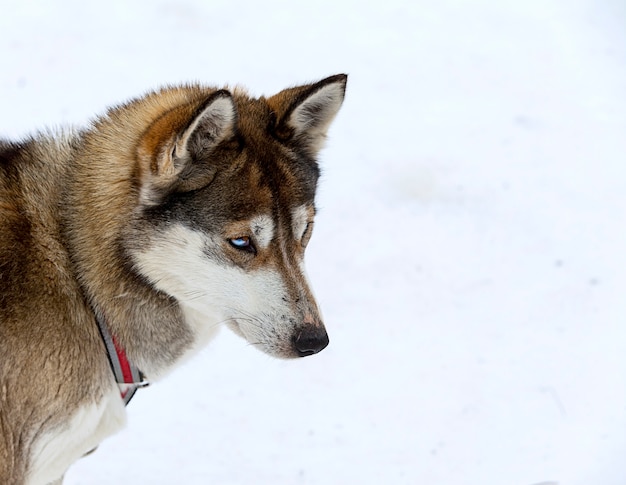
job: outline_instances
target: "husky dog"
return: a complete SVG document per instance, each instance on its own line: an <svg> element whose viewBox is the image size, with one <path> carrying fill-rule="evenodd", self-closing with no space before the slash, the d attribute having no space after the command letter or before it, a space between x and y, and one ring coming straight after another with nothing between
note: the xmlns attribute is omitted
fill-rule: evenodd
<svg viewBox="0 0 626 485"><path fill-rule="evenodd" d="M265 353L284 359L312 355L326 347L329 340L304 271L303 256L313 229L314 199L319 173L316 158L328 129L343 101L347 76L336 75L313 84L286 89L271 97L252 98L240 89L229 90L193 85L163 88L110 110L83 131L37 135L20 142L0 141L0 483L14 485L60 483L67 467L125 424L124 395L147 380L157 380L205 345L222 322Z"/></svg>

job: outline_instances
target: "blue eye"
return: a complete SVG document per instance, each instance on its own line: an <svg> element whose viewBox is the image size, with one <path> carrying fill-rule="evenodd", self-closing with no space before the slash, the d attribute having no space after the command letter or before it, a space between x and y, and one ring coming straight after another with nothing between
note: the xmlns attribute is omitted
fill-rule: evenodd
<svg viewBox="0 0 626 485"><path fill-rule="evenodd" d="M253 253L256 253L256 250L251 241L250 237L245 236L241 237L229 239L229 243L235 248L241 250Z"/></svg>

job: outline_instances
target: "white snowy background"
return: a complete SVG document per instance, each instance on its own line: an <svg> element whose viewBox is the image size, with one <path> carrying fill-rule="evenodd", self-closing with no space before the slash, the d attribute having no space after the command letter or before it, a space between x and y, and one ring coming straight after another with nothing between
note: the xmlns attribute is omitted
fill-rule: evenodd
<svg viewBox="0 0 626 485"><path fill-rule="evenodd" d="M224 330L201 356L137 396L129 408L129 426L68 471L66 484L260 484L625 485L626 477L626 3L622 0L468 0L180 1L3 0L0 9L0 135L15 138L48 125L83 124L106 107L166 83L201 81L212 85L243 84L255 95L272 94L287 86L346 71L350 75L346 100L321 157L324 173L318 199L320 211L307 262L331 338L331 345L317 356L297 361L274 361Z"/></svg>

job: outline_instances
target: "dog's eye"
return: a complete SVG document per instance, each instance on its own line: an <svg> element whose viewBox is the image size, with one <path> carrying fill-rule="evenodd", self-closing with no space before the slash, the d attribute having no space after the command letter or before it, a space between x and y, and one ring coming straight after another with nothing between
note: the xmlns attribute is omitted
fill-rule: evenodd
<svg viewBox="0 0 626 485"><path fill-rule="evenodd" d="M246 251L252 253L256 253L256 249L253 244L250 237L246 236L241 237L229 239L230 245L239 250Z"/></svg>

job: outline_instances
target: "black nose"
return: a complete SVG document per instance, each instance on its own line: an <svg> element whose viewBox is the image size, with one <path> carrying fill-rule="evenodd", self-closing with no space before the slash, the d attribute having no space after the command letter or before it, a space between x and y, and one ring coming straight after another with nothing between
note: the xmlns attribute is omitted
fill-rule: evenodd
<svg viewBox="0 0 626 485"><path fill-rule="evenodd" d="M294 345L299 357L311 355L319 352L325 348L329 343L329 338L327 333L323 326L308 325L301 330L294 339Z"/></svg>

